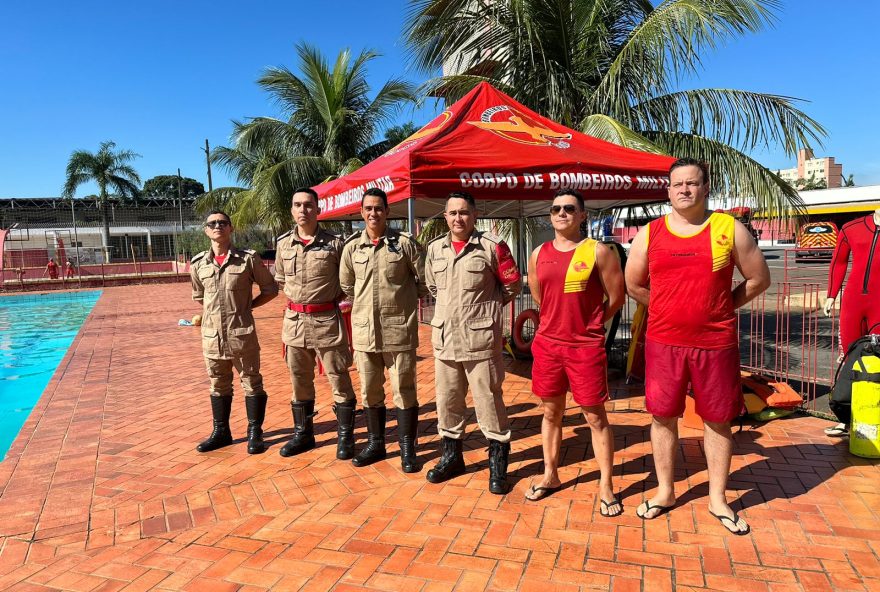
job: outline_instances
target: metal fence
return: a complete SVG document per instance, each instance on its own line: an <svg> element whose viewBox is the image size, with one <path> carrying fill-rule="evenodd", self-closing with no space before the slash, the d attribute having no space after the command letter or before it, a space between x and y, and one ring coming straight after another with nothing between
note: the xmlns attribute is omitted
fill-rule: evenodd
<svg viewBox="0 0 880 592"><path fill-rule="evenodd" d="M202 249L205 238L201 232L200 223L193 209L193 198L156 198L142 199L135 203L111 200L103 206L96 198L65 200L58 198L39 198L35 199L0 199L0 228L10 229L4 243L2 283L5 290L43 289L100 282L155 279L180 275L182 266L193 253Z"/></svg>

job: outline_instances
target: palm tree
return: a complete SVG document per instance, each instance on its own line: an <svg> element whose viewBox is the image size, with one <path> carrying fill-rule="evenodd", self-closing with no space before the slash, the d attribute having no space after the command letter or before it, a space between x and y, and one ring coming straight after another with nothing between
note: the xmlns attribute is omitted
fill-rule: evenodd
<svg viewBox="0 0 880 592"><path fill-rule="evenodd" d="M655 7L650 0L569 0L561 3L542 0L411 0L406 32L414 64L425 72L435 73L444 65L457 73L431 79L421 91L455 100L483 79L544 115L596 137L639 150L698 158L711 163L713 188L722 195L754 196L758 206L781 212L803 203L788 184L745 153L776 144L793 156L798 148L820 140L825 131L820 124L798 109L790 97L723 88L683 89L679 83L701 71L702 53L748 32L756 32L773 20L779 0L664 0Z"/></svg>
<svg viewBox="0 0 880 592"><path fill-rule="evenodd" d="M402 105L415 100L415 86L400 79L391 79L383 85L371 100L366 67L379 54L366 50L355 56L348 50L341 51L332 67L318 50L306 44L296 46L299 63L299 76L285 67L268 67L257 82L272 98L281 110L283 118L257 117L244 122L233 122L232 147L219 147L212 152L212 161L234 173L241 187L219 188L198 200L197 208L201 210L220 205L228 208L237 226L262 224L277 232L289 228L291 223L289 211L292 191L299 186L311 186L352 172L393 145L386 141L374 142L379 132L392 121Z"/></svg>
<svg viewBox="0 0 880 592"><path fill-rule="evenodd" d="M120 197L137 198L141 181L139 175L129 163L141 155L129 150L115 150L116 144L110 140L101 143L98 151L94 153L84 150L76 150L71 154L66 169L66 179L62 193L63 198L72 199L78 187L83 184L93 182L98 185L98 196L103 226L102 231L102 243L106 262L110 260L108 204L109 190Z"/></svg>

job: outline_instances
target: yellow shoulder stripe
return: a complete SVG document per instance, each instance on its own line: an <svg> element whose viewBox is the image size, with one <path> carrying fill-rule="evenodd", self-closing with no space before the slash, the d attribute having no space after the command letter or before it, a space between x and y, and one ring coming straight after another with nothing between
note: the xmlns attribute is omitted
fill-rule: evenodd
<svg viewBox="0 0 880 592"><path fill-rule="evenodd" d="M734 245L735 219L730 215L716 212L711 214L709 222L710 226L712 256L713 262L712 271L714 272L724 268L731 262L731 256Z"/></svg>
<svg viewBox="0 0 880 592"><path fill-rule="evenodd" d="M564 289L564 293L569 293L585 291L591 273L595 266L596 260L596 240L587 238L583 240L575 250L566 274Z"/></svg>

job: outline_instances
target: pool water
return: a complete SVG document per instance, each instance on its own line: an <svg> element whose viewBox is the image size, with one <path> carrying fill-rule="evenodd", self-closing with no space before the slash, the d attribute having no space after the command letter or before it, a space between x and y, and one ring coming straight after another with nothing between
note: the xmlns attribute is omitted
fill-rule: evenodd
<svg viewBox="0 0 880 592"><path fill-rule="evenodd" d="M0 459L4 458L10 446L49 382L84 321L101 295L100 291L38 295L0 296Z"/></svg>

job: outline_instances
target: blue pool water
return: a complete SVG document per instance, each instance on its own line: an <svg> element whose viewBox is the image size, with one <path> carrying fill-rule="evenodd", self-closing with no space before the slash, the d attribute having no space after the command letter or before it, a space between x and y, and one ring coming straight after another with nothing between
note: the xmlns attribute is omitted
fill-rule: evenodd
<svg viewBox="0 0 880 592"><path fill-rule="evenodd" d="M2 460L54 373L87 316L100 296L100 291L0 297L0 460Z"/></svg>

